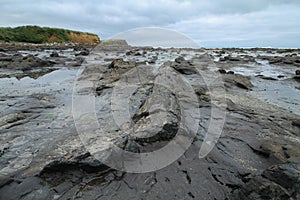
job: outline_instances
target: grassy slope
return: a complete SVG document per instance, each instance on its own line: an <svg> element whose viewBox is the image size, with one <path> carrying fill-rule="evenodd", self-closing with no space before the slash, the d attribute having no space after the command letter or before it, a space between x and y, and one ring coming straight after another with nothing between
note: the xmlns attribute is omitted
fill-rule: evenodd
<svg viewBox="0 0 300 200"><path fill-rule="evenodd" d="M22 42L35 43L58 42L68 42L89 43L94 43L99 42L99 38L96 34L85 33L74 31L62 29L33 26L20 26L22 27L10 28L0 28L0 41L11 42Z"/></svg>

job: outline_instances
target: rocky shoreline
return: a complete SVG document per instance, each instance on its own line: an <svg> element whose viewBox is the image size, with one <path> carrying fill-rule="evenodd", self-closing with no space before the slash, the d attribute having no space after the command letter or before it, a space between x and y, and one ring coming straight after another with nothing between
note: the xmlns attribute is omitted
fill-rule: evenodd
<svg viewBox="0 0 300 200"><path fill-rule="evenodd" d="M300 49L167 49L147 47L131 47L125 43L105 44L95 47L69 44L51 45L4 44L0 44L0 82L1 86L0 107L0 199L186 199L300 199L300 87L299 83L300 57ZM188 150L177 160L168 166L157 171L139 174L122 172L111 168L94 158L91 149L96 138L91 137L89 147L82 141L74 124L72 113L72 99L74 82L78 76L78 70L83 69L80 79L94 83L93 88L89 86L82 87L79 94L91 92L96 100L96 112L99 123L109 138L122 149L131 152L142 152L160 148L173 139L180 128L179 122L183 116L177 97L169 90L154 84L164 69L174 69L181 76L188 80L198 99L200 113L197 134ZM205 81L199 78L199 72L205 74L216 72L222 77L226 94L226 119L222 133L215 147L205 158L199 159L199 151L210 123L213 108L218 107L210 100L213 94L207 87ZM129 109L136 130L134 137L124 133L116 123L111 113L111 98L125 76L127 82L136 82L138 78L147 82L138 86L130 99ZM131 70L140 70L137 78ZM187 109L195 109L193 104L187 104ZM152 111L153 105L160 105L159 109ZM148 123L148 119L155 122L157 127ZM81 68L87 64L92 63L89 67ZM212 81L215 77L210 77L207 81ZM120 94L127 92L119 90Z"/></svg>

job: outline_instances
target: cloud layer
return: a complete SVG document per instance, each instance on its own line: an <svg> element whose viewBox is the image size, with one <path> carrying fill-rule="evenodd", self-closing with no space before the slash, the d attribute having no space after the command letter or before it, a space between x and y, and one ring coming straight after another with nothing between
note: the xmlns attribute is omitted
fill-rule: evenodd
<svg viewBox="0 0 300 200"><path fill-rule="evenodd" d="M130 0L125 1L117 0L104 0L100 1L92 0L87 1L77 0L70 1L46 0L37 2L32 0L25 1L19 0L2 0L0 3L0 26L14 26L32 24L47 26L59 27L93 32L98 34L103 38L107 38L118 33L129 29L141 27L160 27L173 29L181 32L191 37L198 42L201 46L212 47L264 47L268 46L277 47L300 47L300 0L253 0L249 1L237 0L156 0L152 1Z"/></svg>

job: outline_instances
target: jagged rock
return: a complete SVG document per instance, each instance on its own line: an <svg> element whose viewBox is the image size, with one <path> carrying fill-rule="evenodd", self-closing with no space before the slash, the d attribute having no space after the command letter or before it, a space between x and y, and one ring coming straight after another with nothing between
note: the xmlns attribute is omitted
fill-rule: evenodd
<svg viewBox="0 0 300 200"><path fill-rule="evenodd" d="M286 59L282 62L285 64L293 64L294 63L294 59Z"/></svg>
<svg viewBox="0 0 300 200"><path fill-rule="evenodd" d="M125 61L121 58L120 59L116 59L112 62L111 63L108 67L110 69L120 69L122 65L123 66L127 65L130 63Z"/></svg>
<svg viewBox="0 0 300 200"><path fill-rule="evenodd" d="M222 74L226 74L226 70L222 69L219 69L218 72Z"/></svg>
<svg viewBox="0 0 300 200"><path fill-rule="evenodd" d="M126 40L118 39L112 39L110 40L105 40L101 41L101 46L117 46L128 47L128 44Z"/></svg>
<svg viewBox="0 0 300 200"><path fill-rule="evenodd" d="M250 181L234 192L232 196L228 199L247 199L251 200L268 199L300 199L300 163L291 164L277 165L273 166L264 171L261 175L255 177L250 179Z"/></svg>
<svg viewBox="0 0 300 200"><path fill-rule="evenodd" d="M136 123L135 133L134 136L136 141L141 142L154 142L168 140L172 139L176 135L178 128L180 116L179 106L176 99L175 95L168 89L163 86L159 85L155 85L151 94L147 99L144 104L141 108L133 117L133 119Z"/></svg>
<svg viewBox="0 0 300 200"><path fill-rule="evenodd" d="M222 57L218 59L220 60L218 61L223 62L227 60L223 57Z"/></svg>
<svg viewBox="0 0 300 200"><path fill-rule="evenodd" d="M88 56L90 52L86 49L82 50L81 51L81 52L75 55L78 56Z"/></svg>
<svg viewBox="0 0 300 200"><path fill-rule="evenodd" d="M5 63L5 68L12 69L29 70L40 67L41 68L51 66L53 65L53 62L44 60L41 59L32 55L23 56L19 55L15 55L9 59L4 60L6 61L1 61ZM1 62L0 60L0 64L1 66Z"/></svg>
<svg viewBox="0 0 300 200"><path fill-rule="evenodd" d="M300 75L296 75L295 77L294 75L294 79L298 81L300 81Z"/></svg>
<svg viewBox="0 0 300 200"><path fill-rule="evenodd" d="M9 56L1 56L0 58L0 62L1 61L9 62L13 60L13 58Z"/></svg>
<svg viewBox="0 0 300 200"><path fill-rule="evenodd" d="M184 57L179 57L175 59L175 62L178 63L183 63L181 62L185 61Z"/></svg>
<svg viewBox="0 0 300 200"><path fill-rule="evenodd" d="M43 168L39 174L39 176L48 179L52 179L51 174L62 172L72 171L79 170L84 171L88 173L90 173L108 170L109 168L98 160L94 159L89 153L86 153L72 160L57 160L50 163Z"/></svg>
<svg viewBox="0 0 300 200"><path fill-rule="evenodd" d="M173 68L180 73L187 75L197 74L198 72L196 68L194 67L190 61L186 61L183 57L180 57L175 59L175 63L172 63L172 68Z"/></svg>
<svg viewBox="0 0 300 200"><path fill-rule="evenodd" d="M224 69L220 69L217 71L221 74L235 74L234 71L227 71Z"/></svg>
<svg viewBox="0 0 300 200"><path fill-rule="evenodd" d="M150 59L149 64L155 64L158 59L158 57L156 56L154 56Z"/></svg>
<svg viewBox="0 0 300 200"><path fill-rule="evenodd" d="M255 62L255 58L251 56L247 55L246 55L242 58L243 62Z"/></svg>
<svg viewBox="0 0 300 200"><path fill-rule="evenodd" d="M269 60L270 65L271 64L276 64L282 62L282 59L284 59L280 57L276 57Z"/></svg>
<svg viewBox="0 0 300 200"><path fill-rule="evenodd" d="M59 57L59 54L56 52L54 52L50 54L50 57Z"/></svg>
<svg viewBox="0 0 300 200"><path fill-rule="evenodd" d="M19 199L51 199L52 196L53 198L53 194L47 186L45 185L46 183L42 180L37 177L31 177L15 181L12 179L3 187L0 189L1 193L0 199L10 200Z"/></svg>
<svg viewBox="0 0 300 200"><path fill-rule="evenodd" d="M1 49L0 47L0 52L5 52L9 50L2 48Z"/></svg>
<svg viewBox="0 0 300 200"><path fill-rule="evenodd" d="M253 86L251 82L248 77L238 74L225 74L224 73L223 78L225 82L225 85L229 86L227 87L232 87L230 86L234 85L241 88L246 89L248 90L252 88Z"/></svg>
<svg viewBox="0 0 300 200"><path fill-rule="evenodd" d="M275 78L262 75L257 75L257 77L258 77L265 80L279 80Z"/></svg>
<svg viewBox="0 0 300 200"><path fill-rule="evenodd" d="M133 55L136 56L141 56L143 55L139 52L137 52Z"/></svg>
<svg viewBox="0 0 300 200"><path fill-rule="evenodd" d="M26 115L21 113L13 113L11 114L5 115L1 117L0 118L0 130L2 129L9 128L20 123L26 119Z"/></svg>
<svg viewBox="0 0 300 200"><path fill-rule="evenodd" d="M236 62L242 60L238 57L226 56L223 58L227 61L231 61Z"/></svg>

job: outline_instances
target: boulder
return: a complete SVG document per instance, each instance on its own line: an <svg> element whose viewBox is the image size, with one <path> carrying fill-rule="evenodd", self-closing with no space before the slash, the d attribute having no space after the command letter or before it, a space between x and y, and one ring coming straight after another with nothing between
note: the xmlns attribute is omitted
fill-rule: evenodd
<svg viewBox="0 0 300 200"><path fill-rule="evenodd" d="M225 58L225 60L230 61L236 62L242 60L238 57L227 56L223 58Z"/></svg>
<svg viewBox="0 0 300 200"><path fill-rule="evenodd" d="M177 63L181 63L185 61L184 57L181 56L175 59L176 64Z"/></svg>
<svg viewBox="0 0 300 200"><path fill-rule="evenodd" d="M300 81L300 75L296 75L295 77L294 75L294 79L298 81Z"/></svg>
<svg viewBox="0 0 300 200"><path fill-rule="evenodd" d="M223 78L225 82L225 86L229 87L236 86L240 88L248 90L252 88L253 86L249 78L245 76L238 74L228 74L228 73L223 75Z"/></svg>
<svg viewBox="0 0 300 200"><path fill-rule="evenodd" d="M59 54L56 52L54 52L50 54L50 57L59 57Z"/></svg>
<svg viewBox="0 0 300 200"><path fill-rule="evenodd" d="M129 64L129 63L128 61L124 61L121 57L120 59L118 58L114 60L113 60L109 66L108 67L109 69L113 69L117 70L123 68L127 68Z"/></svg>
<svg viewBox="0 0 300 200"><path fill-rule="evenodd" d="M40 67L40 68L45 67L52 66L54 63L55 62L43 60L35 56L31 55L23 56L19 54L15 54L15 55L8 57L1 57L0 60L0 66L6 68L10 69L25 70L29 70Z"/></svg>
<svg viewBox="0 0 300 200"><path fill-rule="evenodd" d="M88 51L90 50L84 49L79 53L75 55L78 56L88 56L90 52Z"/></svg>
<svg viewBox="0 0 300 200"><path fill-rule="evenodd" d="M218 72L222 74L226 74L226 70L222 69L219 69Z"/></svg>
<svg viewBox="0 0 300 200"><path fill-rule="evenodd" d="M269 61L270 64L274 64L281 63L283 59L284 58L278 57L273 57L275 58L271 58Z"/></svg>
<svg viewBox="0 0 300 200"><path fill-rule="evenodd" d="M2 48L1 49L0 47L0 52L5 52L9 50Z"/></svg>
<svg viewBox="0 0 300 200"><path fill-rule="evenodd" d="M194 67L190 61L186 61L183 57L180 57L176 58L174 63L172 63L171 67L180 73L187 75L196 74L198 73L197 69Z"/></svg>

